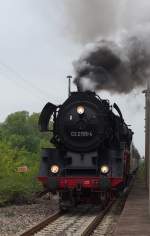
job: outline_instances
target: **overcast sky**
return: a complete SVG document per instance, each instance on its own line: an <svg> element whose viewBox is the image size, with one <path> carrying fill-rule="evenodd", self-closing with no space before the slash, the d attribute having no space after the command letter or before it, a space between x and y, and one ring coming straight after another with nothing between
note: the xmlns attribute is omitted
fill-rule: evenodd
<svg viewBox="0 0 150 236"><path fill-rule="evenodd" d="M0 87L0 121L3 122L7 115L16 111L26 110L30 112L40 112L47 101L58 104L62 103L67 97L67 81L66 76L73 73L72 62L79 57L86 43L86 40L79 40L78 36L76 41L72 36L72 32L76 33L74 21L70 20L70 16L72 8L65 8L69 0L0 0ZM99 93L100 97L110 99L111 103L117 102L122 111L126 121L132 128L135 133L134 137L134 141L139 150L142 155L144 154L144 96L141 89L129 95L111 95L105 92ZM134 0L130 1L124 0L124 15L129 14L131 19L139 19L138 10L142 7ZM122 19L124 27L134 27L133 20L130 25L123 17ZM89 39L94 41L94 31L91 38ZM137 11L133 11L135 2ZM70 0L72 3L77 0ZM150 6L147 4L146 9ZM133 18L133 12L135 13Z"/></svg>

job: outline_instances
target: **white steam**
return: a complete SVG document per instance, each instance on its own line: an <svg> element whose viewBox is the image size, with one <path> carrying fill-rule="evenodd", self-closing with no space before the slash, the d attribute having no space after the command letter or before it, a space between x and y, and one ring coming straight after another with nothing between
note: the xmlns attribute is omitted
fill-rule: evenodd
<svg viewBox="0 0 150 236"><path fill-rule="evenodd" d="M83 77L82 78L80 82L80 86L84 89L81 91L93 91L94 92L97 85L97 82L94 81L89 78Z"/></svg>

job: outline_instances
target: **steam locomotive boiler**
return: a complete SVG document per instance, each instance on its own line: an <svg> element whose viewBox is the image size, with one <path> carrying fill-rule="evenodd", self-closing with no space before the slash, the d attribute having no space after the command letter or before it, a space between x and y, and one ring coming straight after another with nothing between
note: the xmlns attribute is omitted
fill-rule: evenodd
<svg viewBox="0 0 150 236"><path fill-rule="evenodd" d="M108 100L103 100L94 92L90 92L72 92L67 100L61 105L57 106L51 103L47 103L41 113L39 120L39 127L42 132L49 132L49 123L53 124L53 128L51 131L53 135L51 141L54 144L55 148L46 148L42 149L42 155L40 168L40 172L38 178L49 192L54 193L58 192L60 199L60 207L64 209L80 203L98 203L108 201L114 193L124 188L128 183L131 168L130 163L136 163L132 169L133 172L137 167L137 163L130 160L135 157L130 155L133 132L125 123L119 107L115 104L111 106ZM116 110L117 115L112 111Z"/></svg>

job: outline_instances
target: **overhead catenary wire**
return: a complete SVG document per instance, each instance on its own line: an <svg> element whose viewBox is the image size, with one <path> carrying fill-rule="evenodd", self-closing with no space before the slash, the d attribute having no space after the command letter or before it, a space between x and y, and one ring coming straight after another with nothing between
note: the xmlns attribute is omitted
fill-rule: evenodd
<svg viewBox="0 0 150 236"><path fill-rule="evenodd" d="M1 73L4 77L5 78L10 81L11 81L11 82L14 86L14 83L18 88L19 86L19 90L20 88L29 95L31 96L39 102L41 102L42 105L42 100L44 102L40 96L37 96L39 95L32 92L34 91L30 91L26 88L28 87L23 86L23 84L19 83L20 82L14 79L12 80L12 78L11 78L7 75L0 71L0 75Z"/></svg>
<svg viewBox="0 0 150 236"><path fill-rule="evenodd" d="M19 84L19 86L24 87L25 91L29 92L27 93L29 94L35 97L35 96L39 99L41 100L39 101L43 100L43 94L44 96L44 100L49 100L49 96L47 95L45 91L44 91L40 88L28 80L22 75L17 71L11 67L12 66L6 64L6 63L0 61L0 73L2 73L7 79L12 80L13 77L13 81L20 82L16 84ZM16 76L14 78L14 76L10 78L10 75L7 74L10 72L14 75ZM26 89L24 86L25 84L31 92L31 93L27 90ZM4 69L4 67L6 71L3 71ZM34 90L34 95L33 93ZM1 70L2 68L3 70ZM36 91L36 95L35 93Z"/></svg>

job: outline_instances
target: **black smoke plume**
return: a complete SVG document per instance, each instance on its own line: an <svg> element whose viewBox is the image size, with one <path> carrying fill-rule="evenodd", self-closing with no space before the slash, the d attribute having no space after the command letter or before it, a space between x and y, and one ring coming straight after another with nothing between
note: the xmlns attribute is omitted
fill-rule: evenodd
<svg viewBox="0 0 150 236"><path fill-rule="evenodd" d="M66 15L70 26L66 27L74 41L83 44L93 42L93 47L85 51L85 53L80 57L78 61L74 62L74 67L76 75L75 82L79 90L97 90L97 89L120 93L128 93L137 88L145 85L147 79L150 75L149 71L150 65L150 45L149 41L150 37L150 1L146 0L141 1L133 0L88 0L77 0L73 1L65 0L65 15ZM100 36L101 40L97 41Z"/></svg>
<svg viewBox="0 0 150 236"><path fill-rule="evenodd" d="M96 42L91 49L86 50L84 54L80 58L78 61L74 62L74 67L76 75L75 81L74 81L80 91L91 90L106 90L111 92L120 93L130 93L133 89L144 86L147 80L148 76L150 76L149 70L150 66L150 47L148 41L147 42L148 37L140 37L140 33L139 35L135 35L129 36L122 40L118 40L102 39Z"/></svg>

